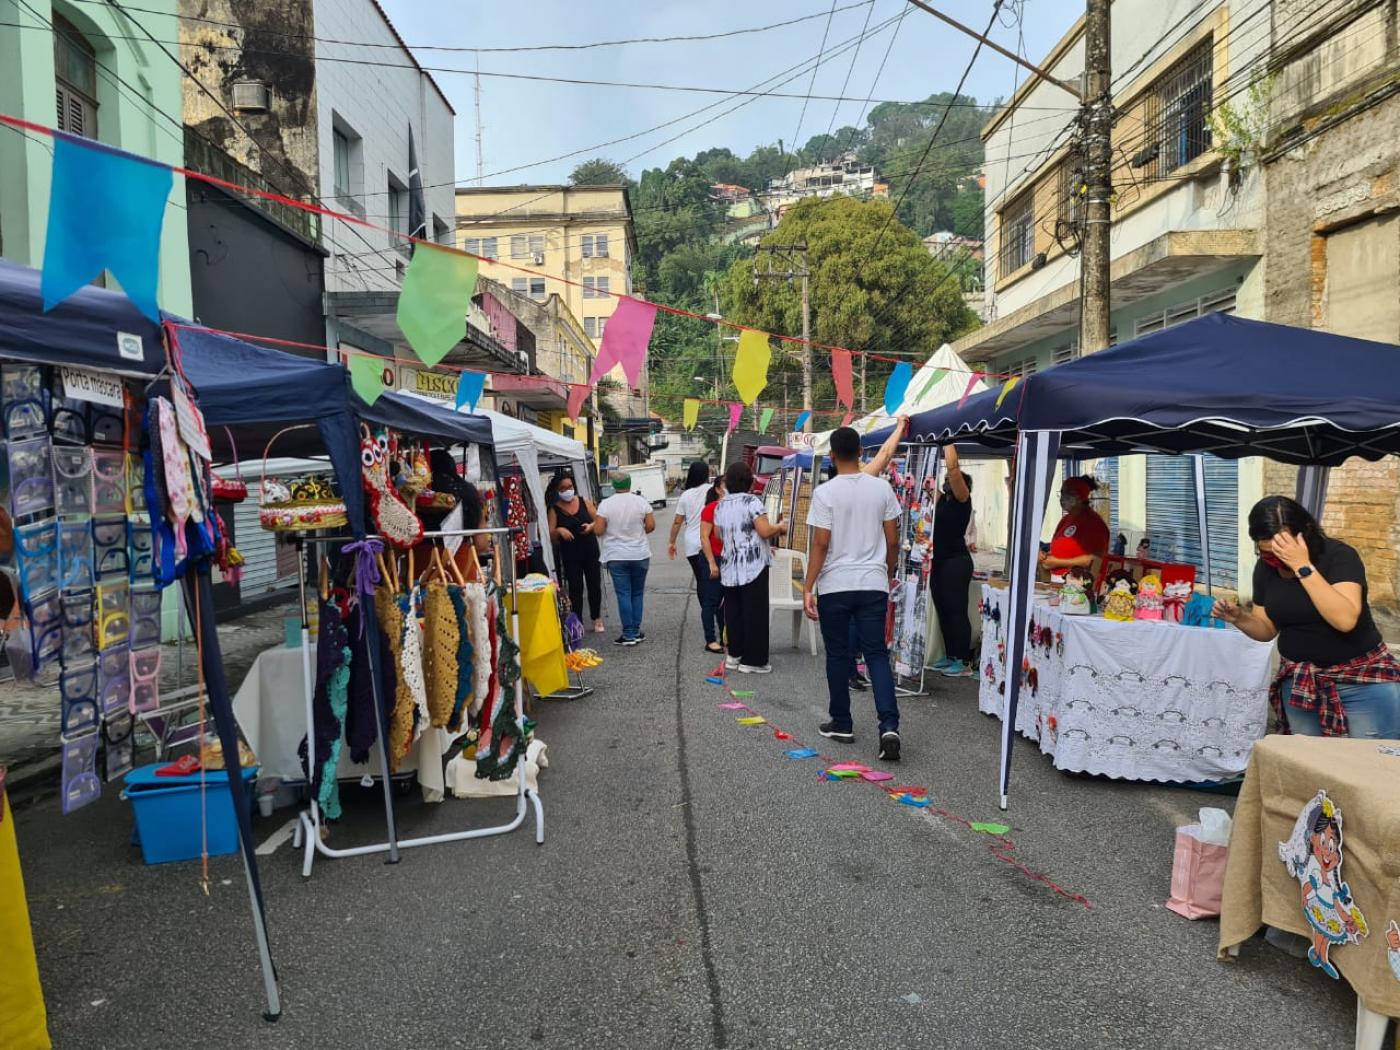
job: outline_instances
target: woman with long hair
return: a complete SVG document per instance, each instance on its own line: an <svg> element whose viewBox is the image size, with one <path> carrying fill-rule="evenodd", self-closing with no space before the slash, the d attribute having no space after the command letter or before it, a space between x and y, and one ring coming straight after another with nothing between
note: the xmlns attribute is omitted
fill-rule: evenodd
<svg viewBox="0 0 1400 1050"><path fill-rule="evenodd" d="M932 534L933 565L929 586L944 643L945 657L932 666L947 677L962 677L971 673L967 665L971 652L972 630L968 612L968 594L974 567L966 539L971 516L971 477L961 469L956 448L949 444L943 451L948 470L935 506Z"/></svg>
<svg viewBox="0 0 1400 1050"><path fill-rule="evenodd" d="M695 460L688 468L684 490L677 502L668 545L668 555L673 561L677 553L677 540L684 529L684 553L691 567L695 581L707 651L718 654L724 651L720 641L724 625L721 611L722 589L717 579L711 580L708 564L701 551L701 516L708 501L707 494L711 491L709 466L702 460Z"/></svg>
<svg viewBox="0 0 1400 1050"><path fill-rule="evenodd" d="M1386 648L1369 609L1366 569L1354 548L1325 534L1316 519L1298 502L1283 496L1269 496L1256 503L1248 516L1248 530L1260 559L1253 573L1253 608L1246 610L1230 600L1217 601L1214 613L1257 641L1268 642L1277 638L1281 664L1269 698L1282 730L1296 734L1400 739L1400 665Z"/></svg>
<svg viewBox="0 0 1400 1050"><path fill-rule="evenodd" d="M595 505L579 494L575 480L570 474L561 474L552 479L546 491L549 530L552 541L556 542L565 579L572 611L582 619L585 583L587 585L589 614L595 633L602 633L605 629L601 616L602 597L599 543L594 532Z"/></svg>

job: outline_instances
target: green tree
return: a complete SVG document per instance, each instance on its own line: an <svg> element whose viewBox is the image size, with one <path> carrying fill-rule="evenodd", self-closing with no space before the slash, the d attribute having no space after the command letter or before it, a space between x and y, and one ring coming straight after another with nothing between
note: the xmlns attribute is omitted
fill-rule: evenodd
<svg viewBox="0 0 1400 1050"><path fill-rule="evenodd" d="M602 158L594 158L581 163L574 169L569 178L569 183L574 186L627 185L630 181L624 169L615 162Z"/></svg>
<svg viewBox="0 0 1400 1050"><path fill-rule="evenodd" d="M917 364L941 344L974 327L977 321L962 301L957 280L929 254L917 235L892 217L890 202L836 198L828 200L807 199L792 207L764 244L807 244L813 340L877 354L899 355ZM775 333L796 334L801 332L801 302L798 282L755 281L752 261L738 259L728 271L722 296L728 318ZM800 390L800 345L774 342L767 400L786 377L792 391ZM826 351L814 350L814 402L818 408L834 408L834 389ZM892 363L870 360L866 368L870 403L877 402Z"/></svg>

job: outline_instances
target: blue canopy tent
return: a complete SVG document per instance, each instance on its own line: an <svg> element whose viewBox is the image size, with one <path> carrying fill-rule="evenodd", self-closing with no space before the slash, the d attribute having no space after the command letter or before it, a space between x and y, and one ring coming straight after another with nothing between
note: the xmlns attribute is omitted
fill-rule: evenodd
<svg viewBox="0 0 1400 1050"><path fill-rule="evenodd" d="M162 329L141 314L121 292L95 287L86 287L47 313L43 309L40 271L0 260L0 358L50 366L78 368L158 380L165 370L166 358ZM182 580L191 621L200 625L206 687L219 739L230 764L229 777L238 781L238 732L224 675L207 562ZM264 900L256 859L250 819L246 807L234 806L267 1004L264 1016L273 1021L280 1015L280 999L267 934Z"/></svg>
<svg viewBox="0 0 1400 1050"><path fill-rule="evenodd" d="M1229 458L1261 456L1301 466L1297 498L1317 514L1325 497L1326 470L1354 456L1374 460L1400 451L1400 347L1310 330L1213 314L1029 376L1003 398L998 389L912 417L909 438L937 444L977 445L1000 454L1014 453L1017 461L1013 502L1007 667L1019 667L1023 657L1039 540L1056 458L1090 458L1140 453L1193 455L1196 460L1197 509L1203 538L1206 526L1200 454ZM1020 675L1007 675L999 784L1001 807L1006 808Z"/></svg>

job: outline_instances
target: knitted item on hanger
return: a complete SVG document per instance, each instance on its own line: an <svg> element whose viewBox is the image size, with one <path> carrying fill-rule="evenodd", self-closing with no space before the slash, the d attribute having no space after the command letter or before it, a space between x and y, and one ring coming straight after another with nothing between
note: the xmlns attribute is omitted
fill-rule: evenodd
<svg viewBox="0 0 1400 1050"><path fill-rule="evenodd" d="M515 701L515 687L520 678L519 648L509 633L504 603L498 602L495 626L500 645L497 664L499 683L494 693L489 732L484 721L477 749L477 778L501 781L511 776L524 750L530 727L527 722L524 733L517 721Z"/></svg>
<svg viewBox="0 0 1400 1050"><path fill-rule="evenodd" d="M458 732L461 728L464 713L472 692L474 680L473 646L471 639L470 617L464 587L449 584L448 592L457 621L459 644L457 655L457 679L453 706L447 724L448 731Z"/></svg>
<svg viewBox="0 0 1400 1050"><path fill-rule="evenodd" d="M459 682L458 654L460 646L460 636L457 617L446 583L435 579L423 587L424 635L424 663L429 721L432 727L446 727L456 705Z"/></svg>
<svg viewBox="0 0 1400 1050"><path fill-rule="evenodd" d="M349 748L351 760L357 764L368 761L370 749L377 739L377 734L374 710L374 692L369 651L370 639L362 624L362 609L358 603L353 603L345 620L351 654L349 662L349 692L345 720L345 743Z"/></svg>
<svg viewBox="0 0 1400 1050"><path fill-rule="evenodd" d="M514 529L511 538L514 556L517 561L523 561L529 558L531 546L528 534L528 513L524 498L521 478L517 476L509 476L502 479L502 487L507 501L507 525Z"/></svg>
<svg viewBox="0 0 1400 1050"><path fill-rule="evenodd" d="M387 671L392 673L393 689L393 703L386 723L390 768L390 773L397 772L400 761L412 743L412 719L414 707L413 695L402 671L402 654L404 623L404 614L397 595L386 586L375 591L375 607L380 627L387 642L389 660L386 665Z"/></svg>
<svg viewBox="0 0 1400 1050"><path fill-rule="evenodd" d="M337 735L330 745L329 753L323 768L318 800L325 816L330 819L338 819L342 814L337 773L339 760L343 744L343 736ZM340 662L332 673L326 689L330 711L338 725L342 723L347 710L351 652L348 646L342 647Z"/></svg>
<svg viewBox="0 0 1400 1050"><path fill-rule="evenodd" d="M484 585L478 582L465 584L463 592L469 616L473 649L472 656L472 688L469 712L473 717L478 715L489 694L492 649L489 634L489 621L487 609L487 597Z"/></svg>
<svg viewBox="0 0 1400 1050"><path fill-rule="evenodd" d="M316 652L317 668L312 700L315 747L314 758L308 766L306 737L302 738L298 748L298 754L312 792L319 797L327 770L334 781L335 766L329 763L332 752L338 762L343 710L337 715L331 702L330 687L337 672L346 661L346 633L334 605L322 602ZM348 665L345 670L348 677Z"/></svg>
<svg viewBox="0 0 1400 1050"><path fill-rule="evenodd" d="M404 753L415 744L430 724L424 675L422 630L417 617L421 591L420 587L414 587L410 595L402 596L401 601L405 619L401 666L413 700L411 737Z"/></svg>
<svg viewBox="0 0 1400 1050"><path fill-rule="evenodd" d="M361 424L362 483L369 500L371 516L381 537L388 543L400 549L408 549L416 545L423 537L424 525L398 495L389 478L387 438L374 436L366 425Z"/></svg>

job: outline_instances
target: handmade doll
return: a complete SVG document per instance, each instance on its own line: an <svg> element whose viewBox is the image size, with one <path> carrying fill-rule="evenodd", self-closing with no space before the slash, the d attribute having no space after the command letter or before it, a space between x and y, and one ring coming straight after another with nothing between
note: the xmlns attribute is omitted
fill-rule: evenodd
<svg viewBox="0 0 1400 1050"><path fill-rule="evenodd" d="M1341 875L1343 860L1342 814L1339 806L1328 798L1325 791L1319 791L1302 809L1289 840L1279 844L1279 855L1290 875L1301 884L1304 915L1313 932L1308 957L1312 964L1334 979L1340 976L1329 960L1328 954L1332 945L1356 944L1368 934L1367 924Z"/></svg>
<svg viewBox="0 0 1400 1050"><path fill-rule="evenodd" d="M1123 573L1115 575L1104 603L1104 618L1113 621L1130 621L1134 619L1134 597L1133 582L1130 575Z"/></svg>
<svg viewBox="0 0 1400 1050"><path fill-rule="evenodd" d="M387 436L374 436L365 424L361 424L361 452L363 485L369 500L370 512L379 533L386 542L399 549L407 549L416 545L422 538L424 528L422 523L396 492L389 480L389 449Z"/></svg>
<svg viewBox="0 0 1400 1050"><path fill-rule="evenodd" d="M1178 580L1164 586L1163 595L1163 619L1169 622L1181 623L1184 616L1185 608L1193 589L1191 584L1184 580Z"/></svg>
<svg viewBox="0 0 1400 1050"><path fill-rule="evenodd" d="M1138 591L1134 603L1135 618L1139 620L1161 620L1163 616L1163 606L1162 587L1160 578L1154 574L1147 574L1139 582Z"/></svg>
<svg viewBox="0 0 1400 1050"><path fill-rule="evenodd" d="M1068 570L1060 595L1059 610L1065 615L1089 615L1093 609L1089 594L1092 585L1089 572L1084 567L1076 566Z"/></svg>

